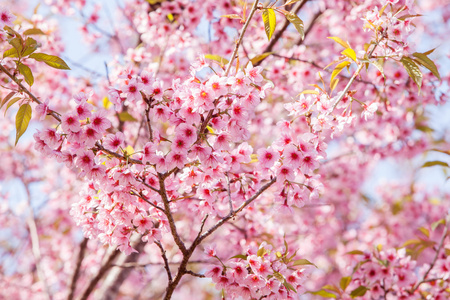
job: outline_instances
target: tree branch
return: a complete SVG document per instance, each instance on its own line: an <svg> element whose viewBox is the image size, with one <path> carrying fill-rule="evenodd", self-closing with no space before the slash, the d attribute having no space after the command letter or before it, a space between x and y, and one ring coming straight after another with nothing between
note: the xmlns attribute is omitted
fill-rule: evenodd
<svg viewBox="0 0 450 300"><path fill-rule="evenodd" d="M85 255L86 247L87 249L88 238L84 238L79 247L79 251L78 255L75 269L72 276L70 287L70 291L67 300L72 300L74 297L75 292L77 283L80 273L81 265Z"/></svg>
<svg viewBox="0 0 450 300"><path fill-rule="evenodd" d="M167 260L166 252L162 245L160 241L156 241L155 239L155 244L160 248L162 259L163 257L164 263L164 267L166 271L168 278L169 285L171 284L173 280L169 265L168 258Z"/></svg>
<svg viewBox="0 0 450 300"><path fill-rule="evenodd" d="M236 43L235 48L230 58L225 74L225 76L228 76L230 70L238 51L239 47L242 42L244 35L251 20L255 12L258 7L259 0L255 0L252 7L251 11L244 25L238 40Z"/></svg>

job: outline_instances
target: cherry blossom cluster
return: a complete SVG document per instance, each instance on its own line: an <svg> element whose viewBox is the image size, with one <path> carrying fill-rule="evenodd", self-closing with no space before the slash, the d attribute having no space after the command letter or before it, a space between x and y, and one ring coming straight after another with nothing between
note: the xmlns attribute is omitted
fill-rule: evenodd
<svg viewBox="0 0 450 300"><path fill-rule="evenodd" d="M241 297L248 299L258 299L262 297L269 299L294 299L295 294L304 292L303 284L307 278L310 268L300 267L297 266L311 264L306 260L294 260L295 254L290 254L286 248L284 253L274 250L272 246L263 242L259 247L254 246L249 246L245 255L238 255L230 259L225 264L217 257L213 248L208 248L206 252L208 256L217 258L222 264L219 266L213 266L204 274L211 278L215 285L216 289L224 289L226 297L231 297L231 299L238 299Z"/></svg>
<svg viewBox="0 0 450 300"><path fill-rule="evenodd" d="M448 291L450 274L450 257L443 251L438 255L432 266L428 263L420 265L417 260L412 259L407 253L405 247L397 250L392 249L363 254L356 267L350 284L346 290L351 291L361 286L365 292L360 295L362 299L422 299L422 295L432 295L433 299L446 299L449 295Z"/></svg>

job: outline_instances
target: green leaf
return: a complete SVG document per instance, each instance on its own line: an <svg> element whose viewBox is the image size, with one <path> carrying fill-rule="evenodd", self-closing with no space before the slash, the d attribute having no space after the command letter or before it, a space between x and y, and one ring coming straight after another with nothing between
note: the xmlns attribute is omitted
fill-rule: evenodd
<svg viewBox="0 0 450 300"><path fill-rule="evenodd" d="M345 254L352 255L365 255L365 253L363 251L359 250L353 250L348 252Z"/></svg>
<svg viewBox="0 0 450 300"><path fill-rule="evenodd" d="M328 38L333 40L345 48L350 48L350 44L349 46L348 42L345 41L338 37L328 37Z"/></svg>
<svg viewBox="0 0 450 300"><path fill-rule="evenodd" d="M428 229L424 227L420 227L418 230L422 233L427 237L429 238L429 231Z"/></svg>
<svg viewBox="0 0 450 300"><path fill-rule="evenodd" d="M261 248L259 248L257 252L257 256L261 257L265 255L264 254L268 253L267 252L265 248L263 247Z"/></svg>
<svg viewBox="0 0 450 300"><path fill-rule="evenodd" d="M31 54L35 51L37 50L38 46L37 41L32 38L28 37L26 41L25 42L25 47L23 51L22 56L25 57Z"/></svg>
<svg viewBox="0 0 450 300"><path fill-rule="evenodd" d="M322 287L323 290L327 290L337 292L335 293L340 293L340 291L338 287L334 285L326 285Z"/></svg>
<svg viewBox="0 0 450 300"><path fill-rule="evenodd" d="M9 44L15 48L18 54L21 54L23 49L22 40L21 38L16 38L18 37L11 39L9 42Z"/></svg>
<svg viewBox="0 0 450 300"><path fill-rule="evenodd" d="M274 10L270 8L264 9L262 16L265 28L265 31L268 38L268 40L270 40L275 29L276 23L276 16Z"/></svg>
<svg viewBox="0 0 450 300"><path fill-rule="evenodd" d="M57 69L61 69L70 70L69 66L67 65L65 61L60 58L56 56L46 54L42 53L34 53L29 56L29 57L34 59L37 61L44 62L48 65L52 67Z"/></svg>
<svg viewBox="0 0 450 300"><path fill-rule="evenodd" d="M350 283L352 279L351 275L346 277L342 277L340 281L340 286L343 291L347 288Z"/></svg>
<svg viewBox="0 0 450 300"><path fill-rule="evenodd" d="M33 28L26 30L22 33L25 35L45 35L45 33L41 30L37 28Z"/></svg>
<svg viewBox="0 0 450 300"><path fill-rule="evenodd" d="M310 292L311 294L320 296L326 298L332 298L336 299L337 297L336 295L330 292L323 290L318 290L320 291Z"/></svg>
<svg viewBox="0 0 450 300"><path fill-rule="evenodd" d="M422 79L423 77L421 72L419 68L416 64L411 58L407 57L402 57L402 59L400 60L408 74L418 86L418 91L420 95L420 91L422 83Z"/></svg>
<svg viewBox="0 0 450 300"><path fill-rule="evenodd" d="M236 255L230 258L231 259L239 259L246 260L247 258L247 256L242 254L237 254L239 255Z"/></svg>
<svg viewBox="0 0 450 300"><path fill-rule="evenodd" d="M227 65L229 62L228 60L218 55L207 54L203 56L207 59L213 60L219 62L221 66Z"/></svg>
<svg viewBox="0 0 450 300"><path fill-rule="evenodd" d="M306 259L297 259L299 260L295 260L293 266L304 265L312 265L316 267L317 269L317 266Z"/></svg>
<svg viewBox="0 0 450 300"><path fill-rule="evenodd" d="M356 54L354 50L350 48L348 48L343 51L340 53L350 58L354 61L357 62L357 59Z"/></svg>
<svg viewBox="0 0 450 300"><path fill-rule="evenodd" d="M267 52L256 56L249 60L252 62L253 66L254 65L259 62L263 60L270 55L274 53L275 52Z"/></svg>
<svg viewBox="0 0 450 300"><path fill-rule="evenodd" d="M426 68L432 72L432 74L440 80L441 80L441 78L438 70L435 64L432 60L428 58L428 56L423 53L418 53L417 52L413 53L413 55L415 58L415 60L413 60Z"/></svg>
<svg viewBox="0 0 450 300"><path fill-rule="evenodd" d="M434 231L440 224L445 225L446 223L445 219L440 219L442 220L439 220L431 224L431 229Z"/></svg>
<svg viewBox="0 0 450 300"><path fill-rule="evenodd" d="M295 14L291 12L289 12L286 16L287 20L295 26L296 30L300 33L302 41L304 39L305 35L304 28L304 24L302 20Z"/></svg>
<svg viewBox="0 0 450 300"><path fill-rule="evenodd" d="M0 110L4 105L5 104L11 99L12 95L13 97L16 93L14 92L10 92L1 102L0 106Z"/></svg>
<svg viewBox="0 0 450 300"><path fill-rule="evenodd" d="M30 87L32 86L34 82L34 78L30 68L28 66L21 63L18 64L18 69L21 75L22 74L24 76L25 80Z"/></svg>
<svg viewBox="0 0 450 300"><path fill-rule="evenodd" d="M123 122L129 121L130 122L135 122L138 120L134 118L129 112L125 111L122 112L118 114L119 116L119 120Z"/></svg>
<svg viewBox="0 0 450 300"><path fill-rule="evenodd" d="M360 286L358 287L350 293L350 296L353 298L361 296L364 296L368 289L368 288L364 286Z"/></svg>
<svg viewBox="0 0 450 300"><path fill-rule="evenodd" d="M25 132L31 119L32 115L32 109L31 107L28 103L21 105L17 113L15 122L16 124L16 139L15 144L16 146L19 139Z"/></svg>
<svg viewBox="0 0 450 300"><path fill-rule="evenodd" d="M8 110L11 106L23 98L18 97L14 97L14 98L10 100L7 106L6 105L5 114L4 113L5 117Z"/></svg>
<svg viewBox="0 0 450 300"><path fill-rule="evenodd" d="M291 290L296 293L297 293L297 292L294 286L285 280L283 283L283 284L286 288L287 290Z"/></svg>
<svg viewBox="0 0 450 300"><path fill-rule="evenodd" d="M15 48L11 48L7 50L3 53L3 58L10 57L18 57L18 54L16 49Z"/></svg>
<svg viewBox="0 0 450 300"><path fill-rule="evenodd" d="M426 162L420 167L422 168L427 167L438 166L449 167L448 163L440 161L428 161L430 162Z"/></svg>
<svg viewBox="0 0 450 300"><path fill-rule="evenodd" d="M370 63L376 67L380 72L382 75L384 79L385 77L383 63L383 59L379 59L379 60L370 61Z"/></svg>
<svg viewBox="0 0 450 300"><path fill-rule="evenodd" d="M343 69L343 68L347 67L352 63L348 61L344 61L336 66L332 73L331 78L331 82Z"/></svg>

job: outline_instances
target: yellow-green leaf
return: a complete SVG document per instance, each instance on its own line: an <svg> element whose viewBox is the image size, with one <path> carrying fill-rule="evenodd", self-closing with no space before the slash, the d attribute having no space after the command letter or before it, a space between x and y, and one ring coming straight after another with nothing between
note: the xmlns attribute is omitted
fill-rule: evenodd
<svg viewBox="0 0 450 300"><path fill-rule="evenodd" d="M338 78L334 78L334 79L330 81L330 87L331 91L334 91L335 87L336 88L339 81L339 79Z"/></svg>
<svg viewBox="0 0 450 300"><path fill-rule="evenodd" d="M354 61L356 62L357 60L356 54L354 50L350 48L348 48L343 51L340 53L350 58Z"/></svg>
<svg viewBox="0 0 450 300"><path fill-rule="evenodd" d="M346 277L342 277L340 281L340 286L343 291L347 288L350 283L352 279L351 275Z"/></svg>
<svg viewBox="0 0 450 300"><path fill-rule="evenodd" d="M293 24L298 32L300 33L301 37L301 39L304 39L305 34L304 29L304 24L302 20L295 14L291 12L289 12L286 16L287 20Z"/></svg>
<svg viewBox="0 0 450 300"><path fill-rule="evenodd" d="M428 161L430 162L426 162L421 166L422 168L427 167L438 166L449 167L448 163L440 161Z"/></svg>
<svg viewBox="0 0 450 300"><path fill-rule="evenodd" d="M23 75L25 80L29 86L32 86L34 82L34 77L32 73L30 68L28 66L21 63L18 64L18 69L20 73L21 74Z"/></svg>
<svg viewBox="0 0 450 300"><path fill-rule="evenodd" d="M310 292L310 293L314 295L320 296L326 298L332 298L336 299L337 297L336 295L327 291L323 290L318 290L320 291Z"/></svg>
<svg viewBox="0 0 450 300"><path fill-rule="evenodd" d="M325 290L333 291L339 293L340 291L338 287L334 285L329 284L324 286L323 285L322 289Z"/></svg>
<svg viewBox="0 0 450 300"><path fill-rule="evenodd" d="M317 269L317 266L306 259L297 259L299 260L295 260L293 266L304 265L312 265L316 267Z"/></svg>
<svg viewBox="0 0 450 300"><path fill-rule="evenodd" d="M239 255L236 255L230 258L231 259L239 259L246 260L247 258L247 256L242 254L237 254Z"/></svg>
<svg viewBox="0 0 450 300"><path fill-rule="evenodd" d="M4 105L5 104L12 98L13 95L14 97L15 93L15 92L10 92L1 102L0 106L0 110Z"/></svg>
<svg viewBox="0 0 450 300"><path fill-rule="evenodd" d="M283 284L286 288L287 290L291 290L296 293L297 293L297 292L294 286L285 280L283 283Z"/></svg>
<svg viewBox="0 0 450 300"><path fill-rule="evenodd" d="M134 118L129 112L125 111L124 111L120 113L119 114L119 120L123 122L129 121L130 122L135 122L138 120Z"/></svg>
<svg viewBox="0 0 450 300"><path fill-rule="evenodd" d="M432 72L432 74L440 80L441 80L441 78L438 70L434 62L430 59L429 59L427 55L423 53L419 53L415 52L417 53L413 53L414 58L415 56L415 61Z"/></svg>
<svg viewBox="0 0 450 300"><path fill-rule="evenodd" d="M365 253L363 251L359 250L353 250L348 252L345 254L352 255L364 255Z"/></svg>
<svg viewBox="0 0 450 300"><path fill-rule="evenodd" d="M11 106L23 98L17 97L15 97L11 99L6 107L5 112L4 116L5 114L5 117L8 110Z"/></svg>
<svg viewBox="0 0 450 300"><path fill-rule="evenodd" d="M350 48L350 44L349 46L348 42L345 41L338 37L328 37L328 38L333 40L345 48Z"/></svg>
<svg viewBox="0 0 450 300"><path fill-rule="evenodd" d="M359 286L350 293L350 296L353 298L357 297L364 296L368 289L367 287L363 286Z"/></svg>
<svg viewBox="0 0 450 300"><path fill-rule="evenodd" d="M427 237L429 238L429 231L428 229L424 227L420 227L418 230L422 233Z"/></svg>
<svg viewBox="0 0 450 300"><path fill-rule="evenodd" d="M402 59L400 60L408 74L418 86L418 91L420 95L420 91L422 83L422 74L419 68L414 61L410 58L405 56L405 57L400 58Z"/></svg>
<svg viewBox="0 0 450 300"><path fill-rule="evenodd" d="M381 60L376 60L369 62L373 65L379 70L383 77L384 78L385 78L384 69L382 62L383 62L383 59L379 59Z"/></svg>
<svg viewBox="0 0 450 300"><path fill-rule="evenodd" d="M13 48L6 50L3 54L3 58L10 57L18 57L18 54L16 49L14 48Z"/></svg>
<svg viewBox="0 0 450 300"><path fill-rule="evenodd" d="M26 30L22 33L25 35L45 35L45 33L41 30L37 28L33 28Z"/></svg>
<svg viewBox="0 0 450 300"><path fill-rule="evenodd" d="M21 54L23 49L22 40L22 39L16 37L16 38L11 39L9 42L9 44L15 48L17 52L17 53Z"/></svg>
<svg viewBox="0 0 450 300"><path fill-rule="evenodd" d="M318 95L319 93L318 91L314 90L305 90L300 93L301 94L314 94Z"/></svg>
<svg viewBox="0 0 450 300"><path fill-rule="evenodd" d="M28 37L25 42L25 48L24 48L21 56L24 57L25 57L31 54L35 51L37 50L38 46L37 41L32 38Z"/></svg>
<svg viewBox="0 0 450 300"><path fill-rule="evenodd" d="M270 55L274 53L275 52L267 52L262 54L261 54L254 57L250 60L252 63L254 65L259 62L263 60Z"/></svg>
<svg viewBox="0 0 450 300"><path fill-rule="evenodd" d="M108 97L104 97L102 101L103 107L106 109L108 109L114 104L110 101L109 101Z"/></svg>
<svg viewBox="0 0 450 300"><path fill-rule="evenodd" d="M434 231L440 224L445 225L446 223L445 219L441 219L441 220L435 222L431 224L431 229Z"/></svg>
<svg viewBox="0 0 450 300"><path fill-rule="evenodd" d="M203 56L207 59L213 60L219 62L221 66L227 65L229 62L228 60L218 55L208 54L207 54Z"/></svg>
<svg viewBox="0 0 450 300"><path fill-rule="evenodd" d="M270 40L275 29L276 23L276 16L274 10L270 8L264 9L262 16L264 24L266 34L268 38L268 40Z"/></svg>
<svg viewBox="0 0 450 300"><path fill-rule="evenodd" d="M22 105L19 109L17 113L15 122L16 126L16 139L15 144L16 146L19 139L25 132L31 119L32 115L32 110L31 106L27 103Z"/></svg>
<svg viewBox="0 0 450 300"><path fill-rule="evenodd" d="M68 66L64 60L56 56L46 54L42 53L34 53L29 56L29 57L34 59L37 61L44 62L48 65L52 67L57 69L61 69L70 70L69 66Z"/></svg>
<svg viewBox="0 0 450 300"><path fill-rule="evenodd" d="M331 81L346 67L347 67L352 63L348 61L344 61L336 66L332 73L331 77Z"/></svg>

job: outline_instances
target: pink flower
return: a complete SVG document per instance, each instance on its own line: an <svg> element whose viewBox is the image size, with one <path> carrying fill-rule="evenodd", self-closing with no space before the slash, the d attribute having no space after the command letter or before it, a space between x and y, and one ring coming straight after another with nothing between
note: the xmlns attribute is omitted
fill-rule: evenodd
<svg viewBox="0 0 450 300"><path fill-rule="evenodd" d="M100 109L100 110L94 113L90 119L91 124L92 128L101 133L105 132L107 129L111 127L111 122L105 117L107 113L107 111L103 109Z"/></svg>
<svg viewBox="0 0 450 300"><path fill-rule="evenodd" d="M94 163L94 154L90 151L84 150L77 154L77 157L75 165L80 168L87 171L91 169L93 167Z"/></svg>
<svg viewBox="0 0 450 300"><path fill-rule="evenodd" d="M176 135L176 137L182 137L189 146L197 140L197 129L193 126L186 123L182 123L175 129Z"/></svg>
<svg viewBox="0 0 450 300"><path fill-rule="evenodd" d="M40 121L44 120L49 111L49 105L48 107L49 101L48 97L45 101L40 104L36 106L35 110L38 116Z"/></svg>
<svg viewBox="0 0 450 300"><path fill-rule="evenodd" d="M94 129L92 125L88 125L86 126L85 127L84 125L82 139L83 137L83 142L87 147L91 147L94 146L95 142L100 139L102 135L97 131Z"/></svg>
<svg viewBox="0 0 450 300"><path fill-rule="evenodd" d="M2 27L7 26L13 27L13 23L16 18L16 16L12 14L9 10L4 7L0 7L0 28L4 28Z"/></svg>
<svg viewBox="0 0 450 300"><path fill-rule="evenodd" d="M92 113L91 112L93 108L94 107L90 104L86 102L80 102L75 109L77 114L81 121L82 120L91 117Z"/></svg>
<svg viewBox="0 0 450 300"><path fill-rule="evenodd" d="M377 110L378 109L378 105L377 103L373 103L369 105L370 106L364 105L362 115L361 113L361 117L364 117L365 120L372 118L374 114Z"/></svg>
<svg viewBox="0 0 450 300"><path fill-rule="evenodd" d="M63 130L65 133L76 132L80 131L81 128L78 116L72 113L65 113L61 118L61 126Z"/></svg>
<svg viewBox="0 0 450 300"><path fill-rule="evenodd" d="M136 101L142 98L141 97L140 91L143 90L144 86L140 81L140 80L136 78L132 78L128 83L127 85L122 88L123 92L126 93L126 96L129 101Z"/></svg>
<svg viewBox="0 0 450 300"><path fill-rule="evenodd" d="M148 163L147 162L153 163L155 162L156 154L156 146L151 142L147 142L149 143L146 143L143 150L143 154L142 161L144 165Z"/></svg>
<svg viewBox="0 0 450 300"><path fill-rule="evenodd" d="M260 163L264 168L269 168L273 166L275 162L279 159L280 156L279 153L270 147L266 149L262 148L257 151L259 164Z"/></svg>
<svg viewBox="0 0 450 300"><path fill-rule="evenodd" d="M117 151L119 147L123 147L124 145L125 136L124 135L122 132L117 132L115 135L111 134L107 135L105 139L104 140L104 144L108 150Z"/></svg>
<svg viewBox="0 0 450 300"><path fill-rule="evenodd" d="M166 157L166 166L167 170L170 170L176 167L177 167L180 169L182 169L183 168L185 163L186 163L186 154L184 153L177 152L171 151Z"/></svg>
<svg viewBox="0 0 450 300"><path fill-rule="evenodd" d="M283 165L278 169L277 174L277 181L284 182L285 180L292 181L295 179L295 176L293 171L292 168L291 168L287 166Z"/></svg>
<svg viewBox="0 0 450 300"><path fill-rule="evenodd" d="M283 154L284 159L283 160L283 164L289 165L291 167L295 169L299 167L301 165L303 157L302 153L298 150L296 146L295 146L291 144L284 149Z"/></svg>
<svg viewBox="0 0 450 300"><path fill-rule="evenodd" d="M254 83L258 83L262 81L263 79L262 74L261 76L262 68L258 66L257 67L253 67L253 65L251 61L250 61L247 66L245 70L248 76Z"/></svg>

